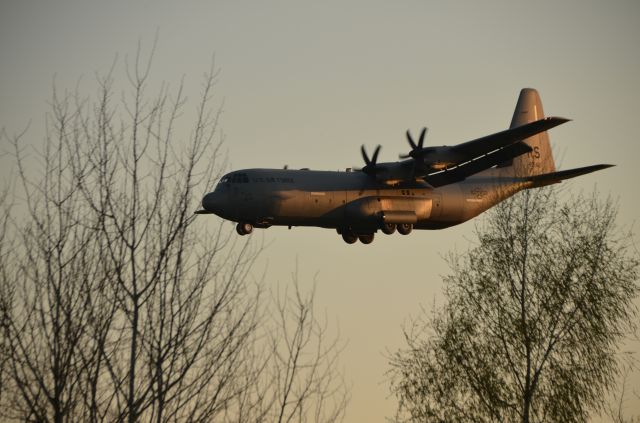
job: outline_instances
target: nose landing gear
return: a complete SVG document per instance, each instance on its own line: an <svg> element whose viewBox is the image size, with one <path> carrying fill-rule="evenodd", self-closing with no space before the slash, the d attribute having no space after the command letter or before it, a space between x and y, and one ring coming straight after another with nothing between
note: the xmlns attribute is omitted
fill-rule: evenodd
<svg viewBox="0 0 640 423"><path fill-rule="evenodd" d="M253 229L253 225L247 222L241 222L237 224L236 229L237 233L240 235L247 235L252 233Z"/></svg>

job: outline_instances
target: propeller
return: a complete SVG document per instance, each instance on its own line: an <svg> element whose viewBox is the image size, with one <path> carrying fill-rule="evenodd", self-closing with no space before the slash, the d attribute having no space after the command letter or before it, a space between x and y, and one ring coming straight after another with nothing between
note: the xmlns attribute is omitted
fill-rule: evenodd
<svg viewBox="0 0 640 423"><path fill-rule="evenodd" d="M377 159L382 145L378 145L375 149L371 158L370 159L363 144L361 147L361 151L363 159L366 165L361 169L364 173L371 174L375 174L377 170L376 167Z"/></svg>
<svg viewBox="0 0 640 423"><path fill-rule="evenodd" d="M411 135L408 129L406 133L408 141L412 149L408 154L404 154L400 155L400 158L407 158L411 157L415 159L421 153L423 149L425 137L428 130L428 128L424 127L421 132L417 144L416 144Z"/></svg>

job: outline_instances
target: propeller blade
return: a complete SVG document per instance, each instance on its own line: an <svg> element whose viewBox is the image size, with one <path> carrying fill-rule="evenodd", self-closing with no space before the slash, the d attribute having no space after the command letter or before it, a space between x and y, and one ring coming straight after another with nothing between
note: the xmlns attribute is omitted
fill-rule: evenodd
<svg viewBox="0 0 640 423"><path fill-rule="evenodd" d="M374 166L377 162L378 155L380 151L381 147L381 145L377 145L377 146L373 154L371 161Z"/></svg>
<svg viewBox="0 0 640 423"><path fill-rule="evenodd" d="M406 135L409 143L412 148L412 150L416 148L417 146L413 140L412 138L409 130L407 130Z"/></svg>
<svg viewBox="0 0 640 423"><path fill-rule="evenodd" d="M367 154L364 144L361 147L361 153L364 161L367 166L371 164L371 162Z"/></svg>
<svg viewBox="0 0 640 423"><path fill-rule="evenodd" d="M418 143L416 144L411 135L409 130L407 130L406 135L407 135L407 139L411 147L411 151L407 154L399 156L402 158L406 158L411 157L416 158L416 155L420 153L424 148L424 142L425 138L428 128L424 127L423 128L418 139Z"/></svg>
<svg viewBox="0 0 640 423"><path fill-rule="evenodd" d="M428 129L429 128L424 127L422 130L422 131L419 138L418 146L421 150L423 148L425 136Z"/></svg>
<svg viewBox="0 0 640 423"><path fill-rule="evenodd" d="M363 144L361 147L361 152L365 165L361 170L368 174L375 174L377 170L376 165L381 146L382 145L378 145L374 151L372 156L370 159Z"/></svg>

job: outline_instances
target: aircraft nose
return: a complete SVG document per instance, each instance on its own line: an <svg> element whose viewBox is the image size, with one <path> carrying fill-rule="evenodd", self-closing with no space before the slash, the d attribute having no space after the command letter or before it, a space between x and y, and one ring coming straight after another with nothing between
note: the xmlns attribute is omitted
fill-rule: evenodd
<svg viewBox="0 0 640 423"><path fill-rule="evenodd" d="M205 195L202 201L202 205L205 210L212 212L217 214L221 212L222 205L223 205L219 194L215 192L212 192Z"/></svg>

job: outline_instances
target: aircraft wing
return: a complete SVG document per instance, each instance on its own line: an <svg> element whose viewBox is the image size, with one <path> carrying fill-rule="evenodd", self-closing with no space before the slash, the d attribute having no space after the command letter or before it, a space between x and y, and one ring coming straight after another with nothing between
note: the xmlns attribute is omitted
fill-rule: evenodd
<svg viewBox="0 0 640 423"><path fill-rule="evenodd" d="M438 187L461 181L472 175L529 152L532 151L531 147L523 142L516 142L494 151L490 153L452 168L425 176L423 179L433 187Z"/></svg>
<svg viewBox="0 0 640 423"><path fill-rule="evenodd" d="M427 173L433 170L430 166L421 167L416 159L410 159L402 162L386 163L376 163L379 146L375 151L372 158L368 158L363 146L362 153L367 165L362 171L375 176L378 180L385 181L411 180L417 178L423 179L432 186L437 187L461 181L470 176L531 151L530 147L522 141L528 138L569 121L569 119L558 117L548 117L523 125L486 136L451 147L442 147L452 152L457 164L437 173Z"/></svg>
<svg viewBox="0 0 640 423"><path fill-rule="evenodd" d="M610 164L600 164L566 170L531 176L526 179L534 183L533 187L540 187L560 182L563 180L572 178L593 172L615 166Z"/></svg>
<svg viewBox="0 0 640 423"><path fill-rule="evenodd" d="M463 143L451 147L452 150L470 159L484 155L496 149L502 148L540 133L569 121L569 119L558 117L548 117L517 127L506 130Z"/></svg>

